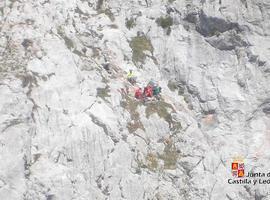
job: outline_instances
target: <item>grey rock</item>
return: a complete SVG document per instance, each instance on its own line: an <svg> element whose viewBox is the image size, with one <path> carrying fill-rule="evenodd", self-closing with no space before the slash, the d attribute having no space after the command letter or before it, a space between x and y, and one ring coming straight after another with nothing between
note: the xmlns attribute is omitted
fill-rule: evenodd
<svg viewBox="0 0 270 200"><path fill-rule="evenodd" d="M266 0L188 1L125 1L121 0L107 1L46 1L29 1L6 1L0 4L0 199L18 200L23 199L31 200L42 199L48 200L65 199L91 200L176 199L198 200L203 199L269 199L269 185L231 185L226 182L232 177L231 164L235 157L243 157L245 164L245 171L268 172L270 153L269 125L270 111L270 67L269 63L270 29L270 3ZM142 103L134 98L134 90L138 87L144 87L152 78L162 87L161 100ZM134 87L126 81L126 75L129 69L133 69L138 82ZM170 27L170 34L157 24L156 20L169 15L173 21L163 21L163 27ZM126 19L135 19L131 29L126 26ZM109 62L110 73L101 65ZM136 58L143 58L143 62L136 66ZM130 41L135 42L130 47Z"/></svg>

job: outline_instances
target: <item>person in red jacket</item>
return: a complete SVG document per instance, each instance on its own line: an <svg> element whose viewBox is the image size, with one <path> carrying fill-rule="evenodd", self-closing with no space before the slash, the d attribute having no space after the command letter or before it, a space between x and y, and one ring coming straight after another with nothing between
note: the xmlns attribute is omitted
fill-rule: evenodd
<svg viewBox="0 0 270 200"><path fill-rule="evenodd" d="M142 99L143 97L142 89L141 88L137 88L139 89L136 89L135 94L135 98L138 99Z"/></svg>
<svg viewBox="0 0 270 200"><path fill-rule="evenodd" d="M152 97L153 95L153 88L151 86L147 86L144 91L146 97Z"/></svg>

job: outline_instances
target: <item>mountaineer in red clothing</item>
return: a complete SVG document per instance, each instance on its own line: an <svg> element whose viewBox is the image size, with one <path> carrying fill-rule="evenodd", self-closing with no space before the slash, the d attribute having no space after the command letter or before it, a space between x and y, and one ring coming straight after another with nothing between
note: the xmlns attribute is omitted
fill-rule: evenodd
<svg viewBox="0 0 270 200"><path fill-rule="evenodd" d="M139 88L137 90L136 88L135 94L135 98L138 99L143 99L143 95L142 90L143 89Z"/></svg>
<svg viewBox="0 0 270 200"><path fill-rule="evenodd" d="M153 89L149 84L148 86L144 88L144 96L147 97L152 97L153 95Z"/></svg>

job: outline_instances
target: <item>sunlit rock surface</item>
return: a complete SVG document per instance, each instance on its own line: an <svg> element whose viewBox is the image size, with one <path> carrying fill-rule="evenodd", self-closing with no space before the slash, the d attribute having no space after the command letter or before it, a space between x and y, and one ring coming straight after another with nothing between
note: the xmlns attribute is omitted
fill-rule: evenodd
<svg viewBox="0 0 270 200"><path fill-rule="evenodd" d="M231 163L234 157L244 157L246 171L269 172L270 122L270 35L270 0L182 0L147 0L141 1L125 0L5 0L0 3L0 174L0 199L19 200L58 200L127 199L132 200L147 199L162 200L185 199L190 200L213 199L252 199L265 200L270 199L268 185L228 185L228 179L232 178ZM135 88L128 84L125 77L129 69L133 69L138 78L138 86L143 87L151 79L157 80L162 88L162 99L156 102L144 104L134 99L133 94ZM110 62L110 74L101 66L106 62ZM129 95L121 94L121 88L129 88Z"/></svg>

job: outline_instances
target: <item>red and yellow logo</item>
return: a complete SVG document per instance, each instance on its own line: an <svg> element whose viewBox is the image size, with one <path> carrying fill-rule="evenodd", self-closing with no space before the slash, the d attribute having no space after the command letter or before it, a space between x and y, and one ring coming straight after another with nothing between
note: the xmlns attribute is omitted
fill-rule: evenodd
<svg viewBox="0 0 270 200"><path fill-rule="evenodd" d="M244 163L243 159L236 158L238 159L234 159L232 163L231 170L232 170L232 174L234 177L238 177L239 178L244 177Z"/></svg>

